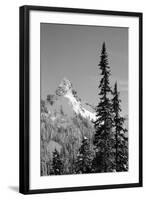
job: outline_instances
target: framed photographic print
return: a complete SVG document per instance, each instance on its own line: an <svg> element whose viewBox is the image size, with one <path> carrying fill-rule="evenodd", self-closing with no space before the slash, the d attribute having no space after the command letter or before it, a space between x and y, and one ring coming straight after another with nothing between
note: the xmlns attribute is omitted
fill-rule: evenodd
<svg viewBox="0 0 146 200"><path fill-rule="evenodd" d="M131 12L111 11L80 9L33 6L22 6L20 9L20 192L25 194L90 190L131 187L138 187L142 186L142 13Z"/></svg>

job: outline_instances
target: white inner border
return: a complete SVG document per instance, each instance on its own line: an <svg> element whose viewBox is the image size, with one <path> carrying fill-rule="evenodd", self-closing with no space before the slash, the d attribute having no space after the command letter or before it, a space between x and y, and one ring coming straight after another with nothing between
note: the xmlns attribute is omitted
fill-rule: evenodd
<svg viewBox="0 0 146 200"><path fill-rule="evenodd" d="M131 183L138 183L139 175L139 167L138 163L139 159L139 139L138 135L139 131L139 90L138 92L139 84L139 22L137 17L127 17L106 15L86 14L65 13L51 12L35 11L31 11L30 14L30 189L46 189L51 188L83 186L100 185L120 184ZM40 23L52 23L71 24L90 25L105 26L120 27L129 27L129 172L111 173L105 173L82 175L73 175L51 176L47 176L41 177L40 174Z"/></svg>

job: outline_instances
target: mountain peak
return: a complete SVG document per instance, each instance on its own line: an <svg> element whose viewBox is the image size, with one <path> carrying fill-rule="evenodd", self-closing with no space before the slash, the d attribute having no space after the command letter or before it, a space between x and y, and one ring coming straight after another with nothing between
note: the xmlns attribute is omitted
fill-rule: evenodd
<svg viewBox="0 0 146 200"><path fill-rule="evenodd" d="M66 78L63 78L56 91L56 95L58 96L62 96L68 99L69 103L72 107L74 111L76 114L80 114L82 117L87 118L90 120L95 121L96 119L96 114L89 111L90 110L85 109L83 105L82 104L81 99L77 96L77 92L75 91L71 82L71 81Z"/></svg>
<svg viewBox="0 0 146 200"><path fill-rule="evenodd" d="M62 96L66 95L69 91L72 92L72 83L70 81L70 79L69 81L66 77L64 78L63 78L58 87L56 91L56 93L58 96Z"/></svg>

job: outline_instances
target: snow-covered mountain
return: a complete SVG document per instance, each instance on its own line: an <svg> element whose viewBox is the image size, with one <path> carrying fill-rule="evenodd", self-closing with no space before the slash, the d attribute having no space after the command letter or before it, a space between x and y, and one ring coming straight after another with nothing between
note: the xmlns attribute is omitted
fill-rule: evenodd
<svg viewBox="0 0 146 200"><path fill-rule="evenodd" d="M80 114L83 118L87 118L92 121L95 121L96 120L96 116L95 112L92 112L88 110L84 107L82 101L81 103L81 99L77 96L77 92L74 89L71 82L66 78L64 78L59 85L56 91L56 95L59 97L63 97L67 99L69 104L70 105L71 105L73 110L76 114Z"/></svg>

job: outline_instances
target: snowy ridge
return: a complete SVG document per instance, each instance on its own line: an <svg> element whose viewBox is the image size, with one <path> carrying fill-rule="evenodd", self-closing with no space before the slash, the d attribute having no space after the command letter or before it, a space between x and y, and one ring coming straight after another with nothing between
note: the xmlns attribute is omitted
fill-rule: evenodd
<svg viewBox="0 0 146 200"><path fill-rule="evenodd" d="M73 92L73 88L71 83L68 79L64 78L59 85L58 89L56 90L56 94L59 96L63 96L69 100L69 104L71 104L73 109L76 114L80 114L82 117L87 118L92 121L95 121L96 119L96 113L93 113L89 111L82 106L81 100L80 100L75 96Z"/></svg>

